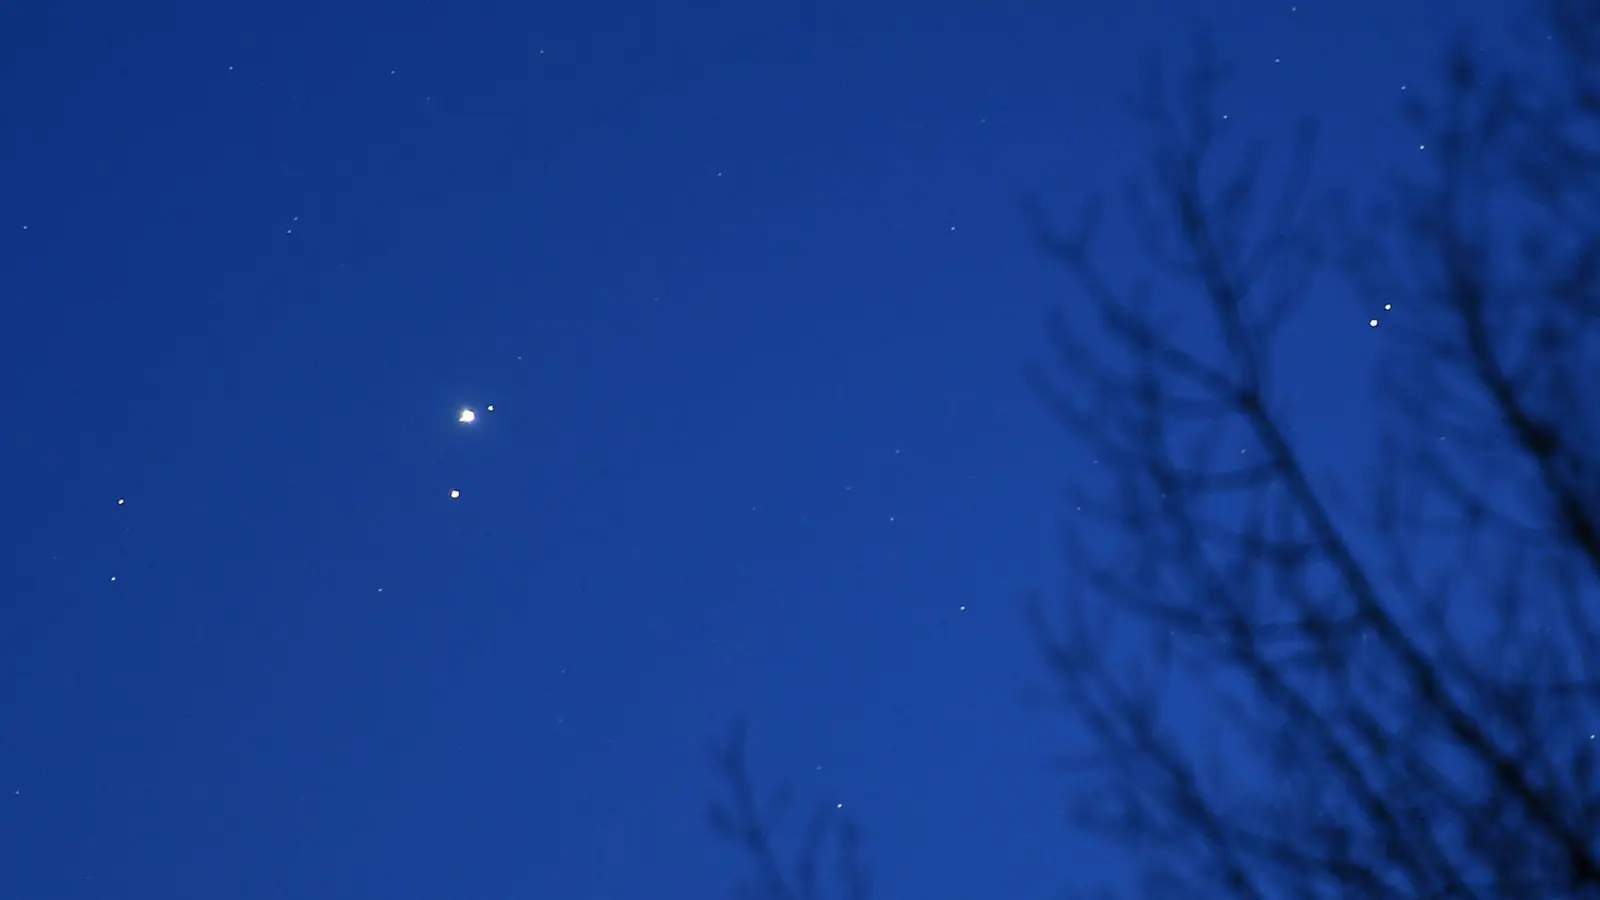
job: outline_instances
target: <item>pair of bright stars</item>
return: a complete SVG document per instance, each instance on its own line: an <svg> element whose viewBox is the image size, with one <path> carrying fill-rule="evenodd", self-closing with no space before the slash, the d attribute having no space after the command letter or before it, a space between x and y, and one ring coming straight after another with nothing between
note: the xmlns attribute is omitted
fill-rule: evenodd
<svg viewBox="0 0 1600 900"><path fill-rule="evenodd" d="M465 425L469 425L475 422L478 417L478 413L473 409L469 407L464 407L459 411L457 419L458 423ZM458 489L450 489L449 496L451 500L460 499L462 492ZM493 412L495 408L492 404L485 406L485 412Z"/></svg>

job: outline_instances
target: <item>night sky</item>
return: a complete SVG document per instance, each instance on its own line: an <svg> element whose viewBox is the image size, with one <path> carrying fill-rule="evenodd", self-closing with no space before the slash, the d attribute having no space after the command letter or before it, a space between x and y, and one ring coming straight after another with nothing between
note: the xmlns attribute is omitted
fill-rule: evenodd
<svg viewBox="0 0 1600 900"><path fill-rule="evenodd" d="M1425 152L1398 116L1404 91L1429 84L1453 24L1502 18L1507 5L1436 0L843 3L16 2L0 14L0 346L6 483L0 583L0 897L22 900L718 897L744 863L707 831L704 810L717 788L705 749L737 714L749 714L755 775L855 815L883 898L1041 898L1120 863L1066 827L1049 762L1063 726L1020 698L1044 677L1019 611L1025 597L1070 579L1056 551L1061 486L1093 470L1027 391L1020 369L1049 354L1041 323L1053 304L1072 309L1072 283L1032 243L1020 200L1031 191L1062 218L1138 169L1149 143L1121 105L1151 53L1177 63L1203 20L1238 76L1221 105L1237 135L1284 140L1301 114L1321 121L1319 187L1363 186ZM1319 286L1279 357L1307 439L1327 461L1357 454L1379 312ZM1131 278L1143 262L1130 241L1103 244L1104 265Z"/></svg>

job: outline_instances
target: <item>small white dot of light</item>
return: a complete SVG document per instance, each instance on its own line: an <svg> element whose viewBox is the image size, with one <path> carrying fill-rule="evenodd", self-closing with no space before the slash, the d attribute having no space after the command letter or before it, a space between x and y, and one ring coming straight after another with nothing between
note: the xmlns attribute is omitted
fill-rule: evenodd
<svg viewBox="0 0 1600 900"><path fill-rule="evenodd" d="M1392 304L1386 303L1383 308L1386 312L1392 310Z"/></svg>
<svg viewBox="0 0 1600 900"><path fill-rule="evenodd" d="M460 495L460 490L452 489L449 493L450 499L459 499Z"/></svg>
<svg viewBox="0 0 1600 900"><path fill-rule="evenodd" d="M117 503L118 507L119 506L125 505L125 498L118 498Z"/></svg>
<svg viewBox="0 0 1600 900"><path fill-rule="evenodd" d="M836 809L842 809L843 805L842 801L841 803L836 803Z"/></svg>
<svg viewBox="0 0 1600 900"><path fill-rule="evenodd" d="M465 424L469 424L475 421L476 417L476 413L469 408L463 408L458 415L458 422Z"/></svg>
<svg viewBox="0 0 1600 900"><path fill-rule="evenodd" d="M117 580L117 576L113 575L109 577L111 582L116 582Z"/></svg>
<svg viewBox="0 0 1600 900"><path fill-rule="evenodd" d="M491 404L486 407L486 411L493 412L495 409L494 405Z"/></svg>
<svg viewBox="0 0 1600 900"><path fill-rule="evenodd" d="M1375 318L1369 320L1369 327L1377 327L1379 321Z"/></svg>
<svg viewBox="0 0 1600 900"><path fill-rule="evenodd" d="M888 521L892 523L896 521L896 519L893 515L888 518Z"/></svg>
<svg viewBox="0 0 1600 900"><path fill-rule="evenodd" d="M962 612L966 611L967 607L966 605L961 605L958 607L958 611L962 611Z"/></svg>
<svg viewBox="0 0 1600 900"><path fill-rule="evenodd" d="M378 593L382 593L384 592L384 588L380 587L377 590Z"/></svg>
<svg viewBox="0 0 1600 900"><path fill-rule="evenodd" d="M1419 144L1419 150L1423 150L1427 149L1425 144L1421 144L1420 146Z"/></svg>

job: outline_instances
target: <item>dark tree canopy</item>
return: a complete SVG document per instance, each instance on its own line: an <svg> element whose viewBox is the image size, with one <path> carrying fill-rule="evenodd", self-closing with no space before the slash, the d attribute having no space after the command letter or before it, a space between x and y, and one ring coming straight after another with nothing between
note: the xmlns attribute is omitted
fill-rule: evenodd
<svg viewBox="0 0 1600 900"><path fill-rule="evenodd" d="M1101 269L1092 243L1097 205L1068 229L1033 211L1039 241L1070 275L1076 290L1049 324L1053 364L1029 370L1029 381L1067 431L1102 462L1099 482L1073 485L1070 503L1087 513L1065 537L1071 591L1033 607L1051 708L1076 723L1084 742L1063 752L1073 823L1124 846L1140 867L1139 893L1157 897L1600 898L1600 280L1600 5L1590 0L1544 0L1519 28L1521 56L1488 61L1461 40L1447 57L1431 101L1407 110L1431 152L1426 176L1375 186L1372 196L1315 198L1309 188L1314 132L1297 134L1281 189L1264 186L1255 147L1234 160L1218 150L1223 69L1207 54L1172 81L1154 72L1135 109L1154 138L1149 170L1125 199L1149 246L1148 266L1124 279ZM1273 347L1313 277L1341 277L1372 310L1392 305L1372 428L1374 445L1357 482L1320 473L1296 437L1294 399L1273 382ZM837 881L821 868L835 822L823 816L806 835L799 866L781 861L743 768L741 737L720 758L734 799L716 819L758 866L747 897L866 896L852 828L840 833ZM1206 319L1211 339L1198 346L1174 338L1171 317Z"/></svg>

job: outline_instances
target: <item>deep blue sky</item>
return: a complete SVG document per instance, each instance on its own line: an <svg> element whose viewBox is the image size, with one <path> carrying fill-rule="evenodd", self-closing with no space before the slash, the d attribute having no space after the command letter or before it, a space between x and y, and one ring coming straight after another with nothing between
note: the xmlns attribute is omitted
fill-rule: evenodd
<svg viewBox="0 0 1600 900"><path fill-rule="evenodd" d="M1060 485L1091 464L1058 434L1022 384L1020 366L1046 353L1039 324L1070 285L1031 245L1017 201L1031 189L1066 217L1087 192L1117 186L1146 148L1118 104L1148 53L1181 51L1203 7L1239 77L1224 105L1243 134L1281 137L1303 112L1324 123L1322 183L1368 181L1418 149L1396 115L1403 85L1423 84L1451 23L1501 4L1410 0L863 3L19 2L0 14L0 377L4 386L5 554L0 571L0 897L21 899L538 898L716 897L741 862L706 833L702 808L715 790L703 749L736 713L749 712L758 775L795 778L807 798L841 802L864 823L883 897L1045 897L1106 858L1063 826L1048 761L1059 727L1017 699L1038 676L1018 601L1067 577L1053 551ZM1312 298L1285 380L1324 426L1318 446L1336 458L1358 430L1367 314L1331 295ZM1113 240L1108 264L1125 272L1139 257Z"/></svg>

